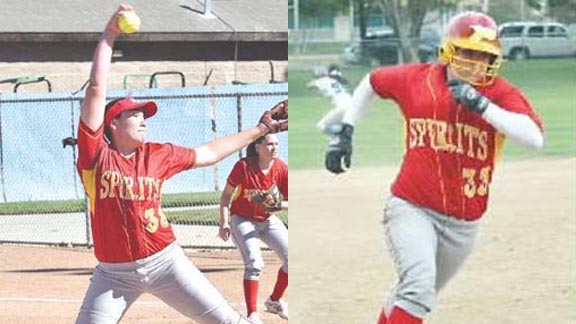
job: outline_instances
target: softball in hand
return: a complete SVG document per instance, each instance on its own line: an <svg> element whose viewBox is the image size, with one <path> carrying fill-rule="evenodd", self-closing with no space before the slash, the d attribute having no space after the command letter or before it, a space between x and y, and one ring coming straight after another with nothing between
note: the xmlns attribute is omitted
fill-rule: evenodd
<svg viewBox="0 0 576 324"><path fill-rule="evenodd" d="M134 11L126 11L122 13L118 19L118 27L122 32L126 34L130 34L135 32L139 30L141 23L140 19Z"/></svg>

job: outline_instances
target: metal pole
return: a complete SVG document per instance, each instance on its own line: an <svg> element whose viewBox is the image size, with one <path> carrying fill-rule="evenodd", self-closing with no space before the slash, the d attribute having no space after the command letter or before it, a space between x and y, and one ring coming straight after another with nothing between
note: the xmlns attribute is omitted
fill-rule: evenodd
<svg viewBox="0 0 576 324"><path fill-rule="evenodd" d="M241 96L239 93L237 96L237 111L238 121L237 119L238 125L237 123L238 128L238 132L241 132L242 130L242 103ZM243 158L242 151L243 150L239 150L238 155L239 153L239 159Z"/></svg>
<svg viewBox="0 0 576 324"><path fill-rule="evenodd" d="M205 18L213 18L214 16L212 13L212 4L211 0L206 0L204 1L205 5L203 14Z"/></svg>
<svg viewBox="0 0 576 324"><path fill-rule="evenodd" d="M215 117L216 112L215 105L214 88L213 86L209 89L211 89L210 102L209 111L210 109L211 127L211 131L212 135L211 138L212 141L216 140L217 136L216 121L216 115ZM218 163L214 165L214 189L215 191L219 191L219 170L218 166L219 164Z"/></svg>
<svg viewBox="0 0 576 324"><path fill-rule="evenodd" d="M74 183L74 187L77 200L78 199L80 198L78 191L78 186L76 176L77 172L76 167L76 162L77 158L76 151L76 145L71 145L72 147L72 154L73 160L72 167L72 175ZM75 121L74 106L74 102L75 101L71 100L71 107L70 111L71 119L71 138L74 138L76 133L75 130Z"/></svg>
<svg viewBox="0 0 576 324"><path fill-rule="evenodd" d="M85 219L86 233L86 237L87 247L90 248L92 247L91 242L91 230L90 211L90 206L88 197L87 197L85 193Z"/></svg>
<svg viewBox="0 0 576 324"><path fill-rule="evenodd" d="M349 31L349 38L350 40L354 40L354 36L356 35L355 30L354 20L355 16L354 4L354 0L350 0L349 3L349 24L350 22Z"/></svg>
<svg viewBox="0 0 576 324"><path fill-rule="evenodd" d="M3 136L2 127L1 108L0 110L0 177L2 188L2 192L4 203L6 203L7 202L6 191L4 180L5 176L4 175L4 163L3 154Z"/></svg>
<svg viewBox="0 0 576 324"><path fill-rule="evenodd" d="M299 0L294 0L294 30L297 31L298 31L300 27L299 20Z"/></svg>
<svg viewBox="0 0 576 324"><path fill-rule="evenodd" d="M484 13L488 13L489 7L489 0L483 0L482 7L482 9Z"/></svg>

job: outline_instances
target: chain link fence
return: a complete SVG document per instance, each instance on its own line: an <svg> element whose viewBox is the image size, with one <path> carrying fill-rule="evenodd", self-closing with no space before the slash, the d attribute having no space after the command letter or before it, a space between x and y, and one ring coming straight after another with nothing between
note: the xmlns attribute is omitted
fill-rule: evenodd
<svg viewBox="0 0 576 324"><path fill-rule="evenodd" d="M9 243L80 245L91 246L89 216L84 190L75 165L77 154L75 140L83 93L43 93L39 94L1 94L0 100L0 242ZM211 87L123 90L109 91L109 100L129 96L137 100L154 100L159 106L158 114L148 121L147 141L168 142L187 147L195 147L217 138L233 134L255 125L263 111L269 109L276 103L287 98L288 88L286 83L274 84L217 86ZM196 169L178 174L163 185L163 209L171 222L180 244L186 247L232 247L231 243L225 243L216 237L219 214L218 207L221 191L234 164L245 153L241 152L228 157L214 166ZM280 143L280 158L288 162L288 137L286 132L278 135ZM287 223L287 213L279 215Z"/></svg>

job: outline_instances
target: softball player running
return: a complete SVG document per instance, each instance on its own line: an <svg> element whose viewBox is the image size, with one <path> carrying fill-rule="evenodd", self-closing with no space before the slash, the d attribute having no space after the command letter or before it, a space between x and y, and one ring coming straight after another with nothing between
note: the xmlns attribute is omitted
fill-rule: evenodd
<svg viewBox="0 0 576 324"><path fill-rule="evenodd" d="M220 293L199 271L175 242L174 233L160 205L161 189L165 180L182 171L214 164L265 134L287 128L287 120L277 121L272 118L278 115L278 111L266 112L257 126L241 133L216 140L194 149L183 148L172 144L145 143L146 119L153 116L157 110L155 102L136 102L129 98L120 99L105 105L106 87L114 42L120 32L117 26L117 19L124 12L133 8L123 5L117 10L108 23L95 50L90 77L90 83L83 102L78 130L78 156L77 167L90 203L91 222L95 254L98 262L76 321L77 324L93 323L106 324L118 323L127 310L141 294L148 292L156 296L181 313L199 323L213 324L224 323L249 323L233 309Z"/></svg>
<svg viewBox="0 0 576 324"><path fill-rule="evenodd" d="M331 99L332 109L322 117L322 118L316 125L318 129L327 134L332 134L331 127L332 125L340 123L346 109L350 106L352 97L348 89L348 81L344 78L340 69L337 65L333 64L328 67L328 74L315 79L308 83L308 87L316 90L325 96Z"/></svg>
<svg viewBox="0 0 576 324"><path fill-rule="evenodd" d="M260 239L276 252L282 261L282 265L278 272L275 286L272 293L264 303L268 311L277 314L284 319L288 319L288 305L281 299L288 285L288 232L286 226L273 212L283 209L288 210L288 166L278 158L278 140L275 135L270 134L258 139L247 147L247 157L237 162L229 175L226 187L222 194L220 204L220 237L224 240L228 240L231 235L243 258L245 269L243 284L248 317L253 323L261 323L257 310L257 298L260 274L264 264L260 248ZM277 197L270 197L273 201L262 207L262 199L256 199L260 194L270 192L269 187L279 188L275 192ZM284 202L280 198L279 191L284 196Z"/></svg>
<svg viewBox="0 0 576 324"><path fill-rule="evenodd" d="M484 13L466 12L455 17L448 26L440 53L441 64L413 64L377 69L371 72L355 90L351 107L346 111L340 131L329 145L326 157L326 168L336 174L343 172L350 166L354 125L375 95L393 100L398 104L406 123L406 151L401 169L391 189L392 195L385 206L384 219L386 241L396 269L398 280L381 312L378 324L420 324L434 306L436 295L456 273L473 248L479 221L486 209L496 159L506 136L530 148L540 148L543 144L542 122L522 93L508 82L496 75L503 59L495 22Z"/></svg>

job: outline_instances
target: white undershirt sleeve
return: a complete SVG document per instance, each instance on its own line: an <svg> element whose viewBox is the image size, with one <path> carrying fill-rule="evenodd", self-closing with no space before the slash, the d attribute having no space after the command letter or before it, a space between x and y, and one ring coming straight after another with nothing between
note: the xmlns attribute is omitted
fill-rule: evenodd
<svg viewBox="0 0 576 324"><path fill-rule="evenodd" d="M544 141L542 132L535 122L531 118L526 115L507 111L503 109L494 103L490 103L485 111L482 115L483 119L489 123L499 131L520 144L530 148L538 149L542 147Z"/></svg>
<svg viewBox="0 0 576 324"><path fill-rule="evenodd" d="M353 93L352 100L350 106L346 111L343 117L343 122L354 126L356 122L360 119L372 100L376 95L370 83L370 75L368 74L360 83L356 88Z"/></svg>

